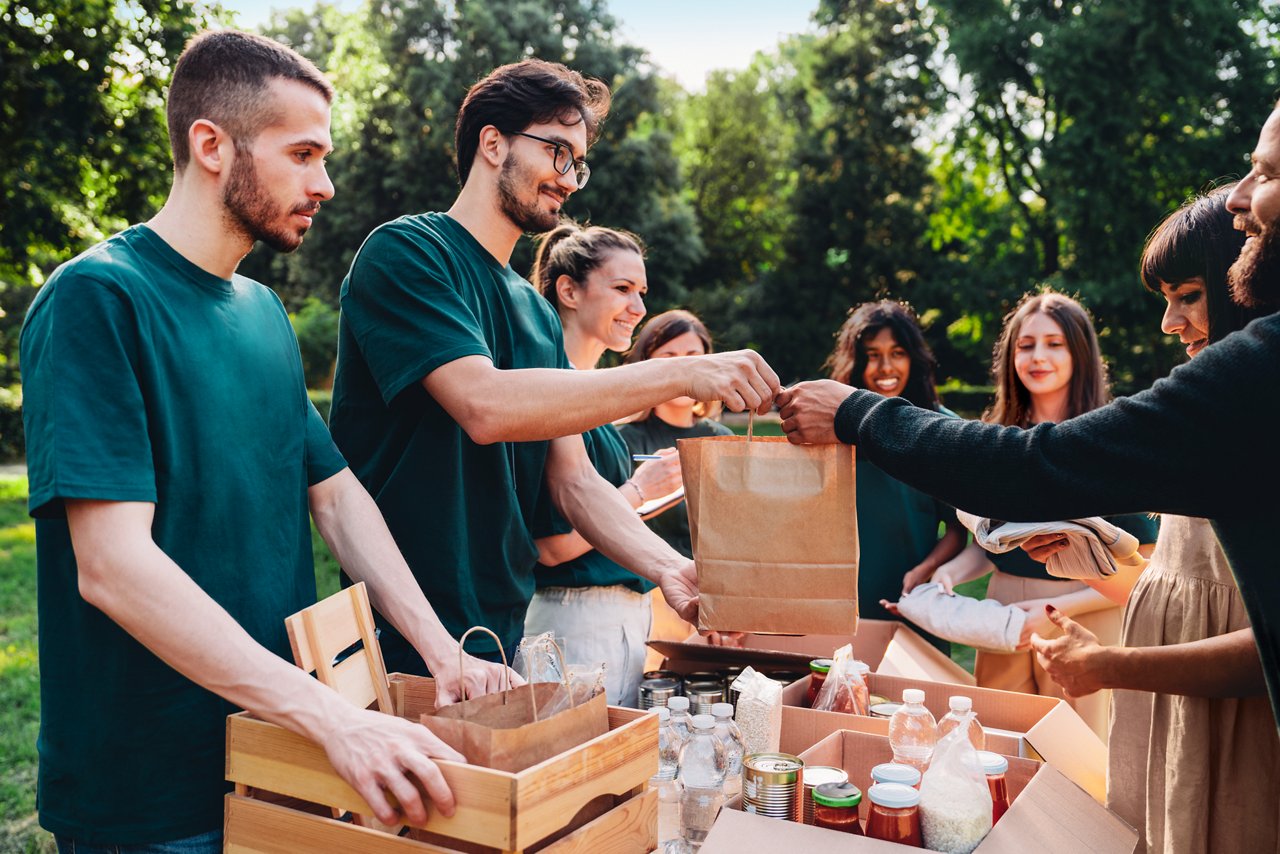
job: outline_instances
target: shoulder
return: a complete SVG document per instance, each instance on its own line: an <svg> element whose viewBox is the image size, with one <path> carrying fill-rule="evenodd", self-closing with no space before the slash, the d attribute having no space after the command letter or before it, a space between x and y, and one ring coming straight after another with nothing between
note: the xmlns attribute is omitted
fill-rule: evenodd
<svg viewBox="0 0 1280 854"><path fill-rule="evenodd" d="M91 247L76 257L59 266L40 289L28 310L26 324L40 316L55 299L62 305L90 307L105 300L127 302L140 290L150 289L154 286L145 274L144 264L130 243L128 230Z"/></svg>

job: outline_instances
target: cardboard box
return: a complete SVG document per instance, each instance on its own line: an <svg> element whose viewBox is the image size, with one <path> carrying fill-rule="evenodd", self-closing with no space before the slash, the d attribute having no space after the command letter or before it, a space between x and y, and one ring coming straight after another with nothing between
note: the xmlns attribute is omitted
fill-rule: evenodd
<svg viewBox="0 0 1280 854"><path fill-rule="evenodd" d="M1007 781L1012 802L1009 809L975 851L985 854L1023 854L1029 850L1042 854L1130 854L1137 845L1138 833L1047 764L1011 757ZM903 846L741 812L725 808L701 848L702 854L736 854L743 851L803 851L807 854L842 854L853 851L892 854L908 850ZM807 764L839 766L849 773L851 781L865 791L871 767L892 757L886 737L843 730L832 734L801 755ZM864 821L869 804L864 797L862 812Z"/></svg>
<svg viewBox="0 0 1280 854"><path fill-rule="evenodd" d="M899 701L906 688L918 688L925 692L925 704L938 720L948 712L949 697L959 693L971 698L980 723L988 732L988 748L1001 753L1044 761L1101 803L1105 803L1107 750L1102 741L1068 704L1060 699L984 688L955 686L876 672L868 677L870 691ZM808 678L784 688L781 751L797 755L841 728L888 736L888 720L813 710L807 707Z"/></svg>

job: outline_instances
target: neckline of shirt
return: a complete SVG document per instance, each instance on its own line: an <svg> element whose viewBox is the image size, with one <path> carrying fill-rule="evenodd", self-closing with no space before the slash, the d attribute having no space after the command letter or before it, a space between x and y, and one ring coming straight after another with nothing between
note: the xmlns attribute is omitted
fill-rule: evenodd
<svg viewBox="0 0 1280 854"><path fill-rule="evenodd" d="M227 296L233 295L235 286L234 279L224 279L201 268L181 254L145 223L139 223L130 230L142 239L146 245L185 278L202 287Z"/></svg>

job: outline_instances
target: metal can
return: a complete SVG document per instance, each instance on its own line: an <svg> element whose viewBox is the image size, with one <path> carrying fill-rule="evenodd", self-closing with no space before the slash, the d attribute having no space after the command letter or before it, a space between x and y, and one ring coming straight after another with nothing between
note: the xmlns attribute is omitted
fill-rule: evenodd
<svg viewBox="0 0 1280 854"><path fill-rule="evenodd" d="M673 679L677 684L676 695L679 696L683 695L683 678L678 672L670 670L661 669L643 672L643 680L654 679Z"/></svg>
<svg viewBox="0 0 1280 854"><path fill-rule="evenodd" d="M813 789L820 785L828 783L849 783L848 774L842 769L831 766L806 766L804 769L802 787L802 820L804 824L814 825L812 793Z"/></svg>
<svg viewBox="0 0 1280 854"><path fill-rule="evenodd" d="M641 709L648 709L656 707L663 707L667 706L667 701L678 694L678 681L673 678L660 678L644 679L639 686L639 700Z"/></svg>
<svg viewBox="0 0 1280 854"><path fill-rule="evenodd" d="M685 688L685 696L690 700L690 714L710 714L712 706L716 703L723 702L725 698L723 683L717 679L712 681L686 681Z"/></svg>
<svg viewBox="0 0 1280 854"><path fill-rule="evenodd" d="M871 717L886 718L891 718L902 704L895 702L884 702L871 705L869 711Z"/></svg>
<svg viewBox="0 0 1280 854"><path fill-rule="evenodd" d="M743 811L773 818L794 821L800 821L800 796L803 791L804 763L796 756L780 753L763 753L746 756L743 763Z"/></svg>
<svg viewBox="0 0 1280 854"><path fill-rule="evenodd" d="M782 684L784 687L809 676L809 671L777 671L772 673L764 674L769 678Z"/></svg>
<svg viewBox="0 0 1280 854"><path fill-rule="evenodd" d="M728 666L717 671L717 675L724 682L726 696L731 689L732 683L742 672L744 668L741 666L734 665Z"/></svg>

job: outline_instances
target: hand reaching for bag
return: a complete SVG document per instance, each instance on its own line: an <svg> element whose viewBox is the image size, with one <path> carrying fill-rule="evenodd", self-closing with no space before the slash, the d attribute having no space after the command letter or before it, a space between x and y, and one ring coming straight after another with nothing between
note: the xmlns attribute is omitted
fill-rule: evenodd
<svg viewBox="0 0 1280 854"><path fill-rule="evenodd" d="M688 560L679 569L663 573L658 583L665 600L682 619L696 626L698 617L698 600L697 575L694 561Z"/></svg>
<svg viewBox="0 0 1280 854"><path fill-rule="evenodd" d="M464 653L461 672L457 653L446 657L432 668L432 674L436 684L436 708L453 704L464 699L463 688L465 684L465 697L469 698L499 691L507 688L503 664L485 661ZM522 685L526 682L515 671L510 671L511 688Z"/></svg>

